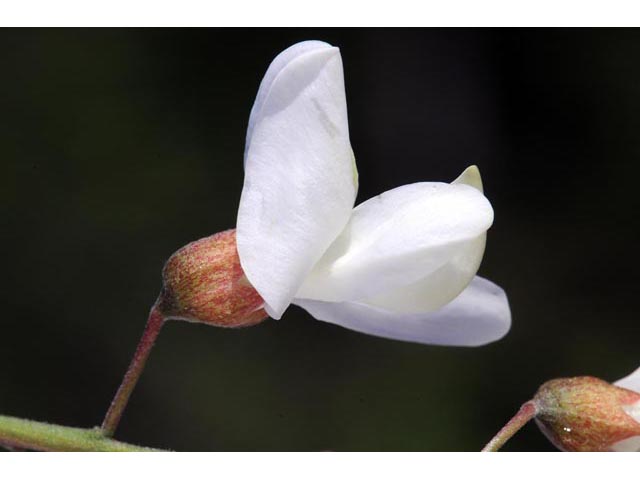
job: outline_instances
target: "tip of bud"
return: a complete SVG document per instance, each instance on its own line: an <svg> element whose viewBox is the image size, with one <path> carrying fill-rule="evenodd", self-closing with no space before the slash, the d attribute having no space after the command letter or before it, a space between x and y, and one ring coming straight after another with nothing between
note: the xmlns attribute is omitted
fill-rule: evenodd
<svg viewBox="0 0 640 480"><path fill-rule="evenodd" d="M193 242L176 251L166 263L163 269L163 286L158 305L163 314L168 318L173 318L225 327L239 327L255 325L268 317L263 308L264 301L248 281L241 267L237 251L235 230L228 230Z"/></svg>
<svg viewBox="0 0 640 480"><path fill-rule="evenodd" d="M567 451L609 451L615 449L615 444L640 435L640 421L629 414L630 408L640 405L640 394L623 388L617 387L595 377L576 377L552 380L542 385L534 397L537 412L536 421L543 432L557 448Z"/></svg>

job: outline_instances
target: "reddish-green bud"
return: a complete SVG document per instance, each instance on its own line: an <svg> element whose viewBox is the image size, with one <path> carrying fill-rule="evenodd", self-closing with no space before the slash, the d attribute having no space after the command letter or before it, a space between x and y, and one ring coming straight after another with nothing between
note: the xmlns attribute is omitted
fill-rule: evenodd
<svg viewBox="0 0 640 480"><path fill-rule="evenodd" d="M235 230L228 230L193 242L176 251L166 263L163 270L163 287L159 301L160 310L166 318L173 318L225 327L240 327L253 325L265 319L267 315L263 308L264 301L248 281L241 267L237 251Z"/></svg>
<svg viewBox="0 0 640 480"><path fill-rule="evenodd" d="M595 377L576 377L552 380L542 385L536 394L533 401L536 407L536 421L543 432L557 448L567 451L607 451L619 449L616 444L640 435L640 422L629 413L640 408L640 394L623 388L617 387Z"/></svg>

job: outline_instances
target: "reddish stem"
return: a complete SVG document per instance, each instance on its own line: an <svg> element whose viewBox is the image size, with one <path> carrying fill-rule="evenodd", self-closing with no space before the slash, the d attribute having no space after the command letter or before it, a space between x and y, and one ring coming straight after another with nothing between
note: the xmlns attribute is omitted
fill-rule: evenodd
<svg viewBox="0 0 640 480"><path fill-rule="evenodd" d="M518 431L529 421L536 415L536 404L532 401L528 401L522 405L520 409L516 414L490 441L482 450L482 452L493 452L497 451Z"/></svg>
<svg viewBox="0 0 640 480"><path fill-rule="evenodd" d="M143 333L128 369L122 381L120 386L113 399L102 424L101 428L103 435L110 437L113 435L118 425L131 394L141 375L150 352L166 319L156 303L152 308L149 314L148 320Z"/></svg>

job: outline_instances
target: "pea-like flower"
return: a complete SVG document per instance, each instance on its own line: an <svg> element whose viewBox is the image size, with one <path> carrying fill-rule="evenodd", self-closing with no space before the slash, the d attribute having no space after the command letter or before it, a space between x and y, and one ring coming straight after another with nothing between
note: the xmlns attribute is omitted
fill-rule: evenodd
<svg viewBox="0 0 640 480"><path fill-rule="evenodd" d="M393 189L354 207L358 185L358 175L350 142L342 62L339 49L321 41L305 41L286 49L274 59L261 83L249 120L244 158L245 178L237 221L237 251L245 276L264 301L264 310L277 320L292 303L305 309L315 318L373 335L423 343L455 345L479 345L501 338L510 328L510 311L504 290L487 280L476 276L484 251L487 231L493 220L493 210L483 191L479 170L473 165L452 183L420 182Z"/></svg>
<svg viewBox="0 0 640 480"><path fill-rule="evenodd" d="M422 343L475 346L499 339L509 330L511 318L508 302L503 289L476 275L484 252L487 230L493 222L493 209L483 194L479 170L472 165L452 183L416 183L391 190L354 207L359 179L350 143L342 63L339 49L318 41L305 41L286 49L273 60L261 83L249 119L244 157L245 179L238 214L237 229L224 231L188 244L174 253L164 265L162 290L151 311L135 355L103 421L102 433L112 436L163 324L172 318L222 327L248 327L271 317L279 319L291 303L301 306L318 319L377 336Z"/></svg>
<svg viewBox="0 0 640 480"><path fill-rule="evenodd" d="M163 272L164 288L157 306L163 316L229 327L253 325L269 316L278 320L291 303L304 308L315 318L368 334L400 340L443 345L476 346L500 339L510 328L511 314L504 290L487 280L476 276L485 249L486 232L493 222L493 209L485 196L478 168L471 165L453 183L423 182L392 189L353 208L358 186L358 174L350 143L342 63L339 49L323 42L306 40L285 50L274 59L261 82L249 120L244 158L245 179L238 212L237 228L189 244L170 257Z"/></svg>

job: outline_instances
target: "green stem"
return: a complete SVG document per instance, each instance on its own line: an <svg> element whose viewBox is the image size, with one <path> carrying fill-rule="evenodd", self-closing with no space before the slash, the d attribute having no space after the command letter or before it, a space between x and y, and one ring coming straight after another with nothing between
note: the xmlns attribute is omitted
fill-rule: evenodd
<svg viewBox="0 0 640 480"><path fill-rule="evenodd" d="M86 429L69 427L22 419L14 417L0 415L0 444L17 449L24 449L42 451L94 451L127 452L158 451L150 448L133 445L113 440L104 436L98 428Z"/></svg>
<svg viewBox="0 0 640 480"><path fill-rule="evenodd" d="M126 373L118 390L115 395L103 421L101 429L103 436L112 437L119 423L130 396L142 373L150 352L161 329L166 319L161 311L158 302L151 309L145 329Z"/></svg>
<svg viewBox="0 0 640 480"><path fill-rule="evenodd" d="M536 404L532 401L528 401L522 405L520 409L516 414L490 441L482 450L482 452L493 452L497 451L518 431L529 421L536 415Z"/></svg>

